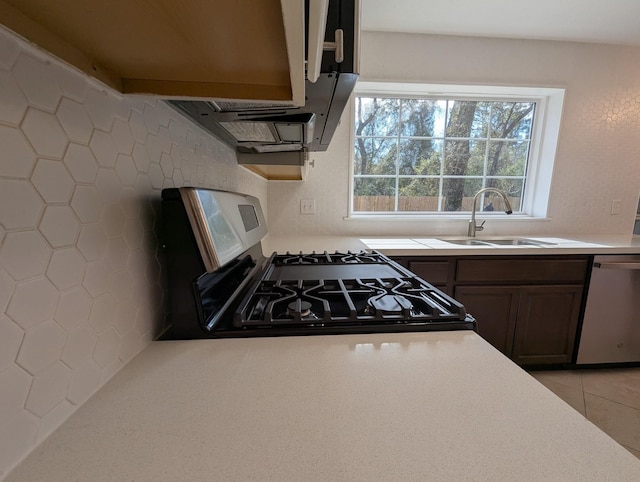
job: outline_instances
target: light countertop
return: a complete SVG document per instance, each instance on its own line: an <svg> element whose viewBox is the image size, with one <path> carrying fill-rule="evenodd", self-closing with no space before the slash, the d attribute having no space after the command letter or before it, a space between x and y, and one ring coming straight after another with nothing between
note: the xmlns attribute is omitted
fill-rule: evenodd
<svg viewBox="0 0 640 482"><path fill-rule="evenodd" d="M121 371L10 474L7 481L179 481L244 480L306 481L315 480L467 480L640 481L640 461L472 331L444 332L154 342Z"/></svg>
<svg viewBox="0 0 640 482"><path fill-rule="evenodd" d="M476 236L480 240L485 239L489 241L494 238L525 238L548 243L542 246L472 246L449 244L445 240L453 236L407 236L403 237L347 236L290 236L286 237L269 234L262 242L264 254L269 254L273 252L283 253L287 251L294 253L303 252L344 251L348 250L357 251L364 249L374 249L390 256L451 256L474 255L512 255L587 254L640 254L640 240L629 235L569 235L547 236L524 235L514 236Z"/></svg>

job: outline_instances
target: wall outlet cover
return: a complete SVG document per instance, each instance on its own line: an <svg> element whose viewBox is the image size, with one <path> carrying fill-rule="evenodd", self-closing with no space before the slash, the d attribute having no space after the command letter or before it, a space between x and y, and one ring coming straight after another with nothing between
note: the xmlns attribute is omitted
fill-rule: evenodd
<svg viewBox="0 0 640 482"><path fill-rule="evenodd" d="M300 213L303 214L315 214L315 199L301 199L300 202Z"/></svg>
<svg viewBox="0 0 640 482"><path fill-rule="evenodd" d="M611 209L610 214L612 215L616 215L620 214L621 206L621 200L613 200L611 204Z"/></svg>

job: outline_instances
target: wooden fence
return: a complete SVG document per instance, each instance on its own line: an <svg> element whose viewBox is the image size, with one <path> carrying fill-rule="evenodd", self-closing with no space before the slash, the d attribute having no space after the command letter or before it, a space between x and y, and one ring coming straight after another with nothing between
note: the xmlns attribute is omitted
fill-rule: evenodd
<svg viewBox="0 0 640 482"><path fill-rule="evenodd" d="M353 206L353 210L357 212L386 212L395 210L395 196L354 196ZM431 212L438 212L438 197L432 196L400 196L398 199L398 211L407 212L416 212L420 211ZM473 197L465 197L462 201L461 211L471 211L473 202ZM496 211L504 210L504 205L501 199L492 196L492 201ZM519 199L510 198L514 212L519 208ZM443 206L444 206L446 199L443 199ZM478 205L479 210L483 209Z"/></svg>

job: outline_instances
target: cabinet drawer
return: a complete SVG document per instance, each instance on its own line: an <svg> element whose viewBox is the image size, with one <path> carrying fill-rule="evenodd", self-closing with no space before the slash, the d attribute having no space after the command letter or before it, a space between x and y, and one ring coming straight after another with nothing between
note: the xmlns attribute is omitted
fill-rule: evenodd
<svg viewBox="0 0 640 482"><path fill-rule="evenodd" d="M408 264L408 269L429 283L434 284L446 285L448 281L449 267L449 261L444 260L440 261L412 261L410 260Z"/></svg>
<svg viewBox="0 0 640 482"><path fill-rule="evenodd" d="M456 282L524 283L547 282L561 282L584 283L588 266L587 257L582 258L564 259L502 259L462 259L458 261L456 272Z"/></svg>

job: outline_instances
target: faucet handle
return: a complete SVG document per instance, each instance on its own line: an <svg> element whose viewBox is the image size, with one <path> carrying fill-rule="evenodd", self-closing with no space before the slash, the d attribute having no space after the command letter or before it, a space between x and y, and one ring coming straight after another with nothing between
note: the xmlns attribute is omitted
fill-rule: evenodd
<svg viewBox="0 0 640 482"><path fill-rule="evenodd" d="M478 225L476 225L476 231L482 231L484 229L484 225L486 222L486 220L484 220Z"/></svg>

